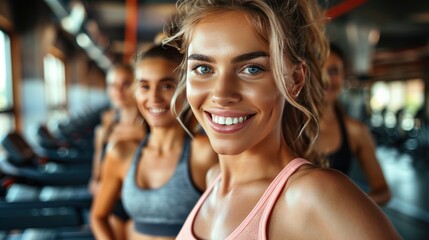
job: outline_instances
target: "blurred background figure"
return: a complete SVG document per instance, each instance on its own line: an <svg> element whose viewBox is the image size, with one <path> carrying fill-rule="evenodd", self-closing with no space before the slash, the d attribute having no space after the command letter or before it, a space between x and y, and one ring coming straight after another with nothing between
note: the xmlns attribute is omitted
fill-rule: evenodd
<svg viewBox="0 0 429 240"><path fill-rule="evenodd" d="M391 197L390 191L377 158L375 150L375 145L369 130L364 124L348 116L340 104L339 97L344 83L347 70L347 60L342 50L332 42L330 45L330 53L326 62L325 69L330 82L325 92L325 108L321 115L320 124L320 134L316 146L317 151L326 157L329 167L336 169L349 176L351 169L352 163L356 157L369 184L369 196L378 204L385 204Z"/></svg>
<svg viewBox="0 0 429 240"><path fill-rule="evenodd" d="M113 145L117 142L122 141L133 141L138 142L143 138L146 131L143 124L143 119L138 110L134 95L132 91L133 77L133 70L132 66L125 64L118 64L111 67L108 71L106 76L108 96L111 98L112 108L102 113L102 123L95 129L93 167L92 176L89 185L89 189L92 194L97 194L102 176L103 162L108 146ZM127 235L127 226L129 222L129 217L122 205L121 199L117 198L113 208L112 213L109 219L109 224L117 239L126 239Z"/></svg>

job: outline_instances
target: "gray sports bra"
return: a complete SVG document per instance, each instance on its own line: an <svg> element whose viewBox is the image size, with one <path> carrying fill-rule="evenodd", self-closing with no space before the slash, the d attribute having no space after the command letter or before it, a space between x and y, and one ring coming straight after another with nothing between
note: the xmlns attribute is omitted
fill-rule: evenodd
<svg viewBox="0 0 429 240"><path fill-rule="evenodd" d="M142 150L146 145L150 136L149 133L140 144L137 150L132 164L129 170L122 187L122 199L125 209L134 221L136 230L141 233L154 236L160 236L175 237L180 230L189 213L192 209L202 194L196 187L192 181L189 167L190 145L190 139L186 136L180 158L174 174L161 188L149 189L140 188L136 183L136 171Z"/></svg>

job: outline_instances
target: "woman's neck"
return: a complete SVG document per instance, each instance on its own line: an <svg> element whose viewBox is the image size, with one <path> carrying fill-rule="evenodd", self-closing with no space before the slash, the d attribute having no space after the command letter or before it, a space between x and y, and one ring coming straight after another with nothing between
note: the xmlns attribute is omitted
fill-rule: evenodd
<svg viewBox="0 0 429 240"><path fill-rule="evenodd" d="M138 117L140 115L138 110L137 107L133 106L131 107L124 107L120 109L120 121L123 123L134 123L135 121Z"/></svg>
<svg viewBox="0 0 429 240"><path fill-rule="evenodd" d="M222 177L222 181L219 190L220 194L224 193L225 194L236 185L238 185L254 181L271 179L275 178L282 169L291 161L295 158L292 152L283 139L281 133L275 132L265 138L265 139L255 146L237 155L220 155L219 159Z"/></svg>
<svg viewBox="0 0 429 240"><path fill-rule="evenodd" d="M336 118L335 115L336 115L335 110L335 102L330 102L332 103L327 103L324 108L322 112L322 114L320 120L320 124L321 126L325 124L329 124L329 123L331 120Z"/></svg>
<svg viewBox="0 0 429 240"><path fill-rule="evenodd" d="M179 124L175 124L174 126L162 128L161 127L157 127L151 128L150 138L149 139L148 146L161 151L168 151L178 146L178 145L182 145L186 132L183 129Z"/></svg>

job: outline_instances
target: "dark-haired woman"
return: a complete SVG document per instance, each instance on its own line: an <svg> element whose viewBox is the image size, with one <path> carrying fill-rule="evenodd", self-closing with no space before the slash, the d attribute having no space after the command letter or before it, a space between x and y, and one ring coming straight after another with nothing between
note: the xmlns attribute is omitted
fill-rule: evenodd
<svg viewBox="0 0 429 240"><path fill-rule="evenodd" d="M202 135L189 136L178 120L174 117L170 104L179 80L178 67L183 57L175 48L164 46L155 46L138 56L135 65L135 94L138 107L150 130L144 139L138 144L131 142L119 142L107 153L103 173L103 179L100 192L96 197L91 210L91 226L97 239L113 239L113 234L107 223L107 214L112 209L115 198L122 193L123 204L134 223L134 233L131 239L140 239L144 240L155 239L175 239L186 218L206 187L205 178L208 169L217 163L217 154L213 151L207 138ZM183 117L183 125L192 131L196 125L192 115L187 115ZM184 96L178 96L177 102L183 102ZM181 110L187 106L176 106Z"/></svg>

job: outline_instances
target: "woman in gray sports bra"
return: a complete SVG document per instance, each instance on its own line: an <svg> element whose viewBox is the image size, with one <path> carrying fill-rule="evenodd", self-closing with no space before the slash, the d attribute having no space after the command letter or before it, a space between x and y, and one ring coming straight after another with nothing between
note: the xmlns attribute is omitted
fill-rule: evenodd
<svg viewBox="0 0 429 240"><path fill-rule="evenodd" d="M139 145L131 142L118 143L107 152L103 174L109 175L109 181L103 181L99 194L94 201L91 213L91 227L97 239L113 239L106 217L112 208L116 197L122 192L122 198L124 206L134 223L134 239L174 239L188 215L206 187L205 182L206 172L217 163L217 154L213 151L207 138L203 135L194 135L194 131L189 131L190 137L182 125L189 129L196 129L196 122L191 114L184 114L182 124L173 115L170 103L179 81L179 74L177 70L183 57L175 48L166 46L155 46L138 55L135 64L135 95L139 109L149 127L149 132ZM177 111L181 111L183 106L177 106Z"/></svg>

